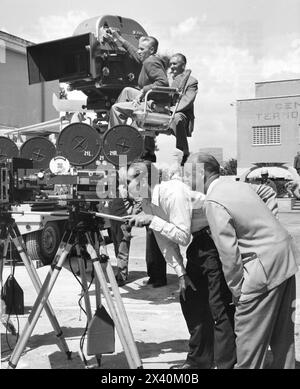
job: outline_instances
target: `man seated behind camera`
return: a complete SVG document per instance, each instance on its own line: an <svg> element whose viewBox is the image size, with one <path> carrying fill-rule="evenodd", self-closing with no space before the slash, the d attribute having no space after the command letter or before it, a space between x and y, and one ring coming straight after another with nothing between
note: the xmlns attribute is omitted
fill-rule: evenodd
<svg viewBox="0 0 300 389"><path fill-rule="evenodd" d="M171 129L176 138L176 148L183 152L183 157L181 163L183 166L189 155L189 147L187 137L191 137L194 127L194 103L198 90L198 81L190 75L183 89L183 94L181 98L175 114L174 119L170 126ZM169 65L169 81L170 87L176 88L180 88L186 73L186 65L187 61L185 56L181 53L177 53L170 58ZM171 107L171 111L175 110L175 106Z"/></svg>
<svg viewBox="0 0 300 389"><path fill-rule="evenodd" d="M114 39L122 44L122 45L138 63L142 63L142 67L139 76L138 83L139 89L128 87L124 88L114 105L112 106L110 111L109 128L126 123L127 119L131 116L134 111L138 109L143 109L144 105L143 100L147 92L155 86L169 87L165 66L163 61L157 54L158 44L159 44L156 38L149 36L141 37L139 41L139 45L138 49L115 31L110 33L108 29L106 37L107 36ZM155 143L153 137L146 137L145 142L145 151L152 156L151 160L155 161L154 148L155 150ZM166 103L166 95L151 94L151 99L157 103L163 104Z"/></svg>

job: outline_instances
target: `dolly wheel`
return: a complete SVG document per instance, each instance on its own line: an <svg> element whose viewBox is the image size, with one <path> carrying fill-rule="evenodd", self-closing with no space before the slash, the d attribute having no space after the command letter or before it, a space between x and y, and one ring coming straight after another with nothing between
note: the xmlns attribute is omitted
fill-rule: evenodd
<svg viewBox="0 0 300 389"><path fill-rule="evenodd" d="M47 265L51 264L57 251L61 238L60 230L56 222L47 222L43 230L34 232L27 234L25 239L27 251L32 260L42 261L43 265Z"/></svg>

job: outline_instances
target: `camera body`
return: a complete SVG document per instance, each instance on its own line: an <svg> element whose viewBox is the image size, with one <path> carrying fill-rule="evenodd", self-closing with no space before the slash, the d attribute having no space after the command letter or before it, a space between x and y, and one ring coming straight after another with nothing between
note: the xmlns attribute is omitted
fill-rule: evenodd
<svg viewBox="0 0 300 389"><path fill-rule="evenodd" d="M27 56L29 76L29 83L33 84L48 81L58 80L69 85L69 89L82 91L87 97L87 109L97 112L108 111L124 87L136 87L142 65L135 61L119 43L106 39L102 31L116 30L125 39L136 47L141 36L147 36L146 32L141 25L134 20L117 16L106 15L102 17L97 17L86 20L77 27L72 37L47 42L27 47Z"/></svg>

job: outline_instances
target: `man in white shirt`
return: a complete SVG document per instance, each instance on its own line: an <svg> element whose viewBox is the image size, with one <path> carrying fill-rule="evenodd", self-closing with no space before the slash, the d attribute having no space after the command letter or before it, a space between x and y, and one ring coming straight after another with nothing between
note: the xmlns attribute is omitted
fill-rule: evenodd
<svg viewBox="0 0 300 389"><path fill-rule="evenodd" d="M208 233L208 224L203 211L204 195L193 191L179 179L159 183L157 169L150 163L143 161L130 166L127 178L130 183L128 189L132 196L143 196L142 208L144 212L129 219L129 223L138 227L148 225L153 231L160 249L164 256L166 261L174 270L179 278L180 300L183 313L190 333L189 350L185 363L173 368L192 369L208 369L213 367L215 362L218 368L228 369L233 367L236 361L235 350L235 337L233 327L234 308L231 304L232 297L224 278L218 253L214 244ZM185 269L179 245L188 245L193 234L193 239L187 250L187 265Z"/></svg>

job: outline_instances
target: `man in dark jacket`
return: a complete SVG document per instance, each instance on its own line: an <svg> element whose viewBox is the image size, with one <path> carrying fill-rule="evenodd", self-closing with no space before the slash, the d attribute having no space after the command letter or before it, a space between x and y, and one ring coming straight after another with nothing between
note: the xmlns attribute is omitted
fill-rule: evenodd
<svg viewBox="0 0 300 389"><path fill-rule="evenodd" d="M169 87L165 66L163 60L157 55L158 43L156 38L148 36L140 38L138 49L133 45L124 39L124 38L115 31L112 34L113 38L120 43L137 62L142 63L142 67L139 75L138 84L139 89L128 87L124 88L114 105L112 106L110 111L109 128L113 127L117 125L125 124L127 120L136 109L142 110L144 106L143 100L147 92L155 86ZM156 161L154 153L155 145L154 138L145 136L145 152L153 163ZM157 103L164 103L166 98L164 94L157 95L151 94L151 100Z"/></svg>
<svg viewBox="0 0 300 389"><path fill-rule="evenodd" d="M191 137L194 127L194 103L198 90L198 81L190 75L187 81L183 88L183 93L176 111L174 119L170 127L176 137L176 148L183 152L182 165L184 164L189 155L189 147L187 137ZM177 53L170 58L169 67L169 82L171 87L177 88L181 88L182 82L185 78L186 72L186 58L183 54ZM171 110L176 108L174 105Z"/></svg>

